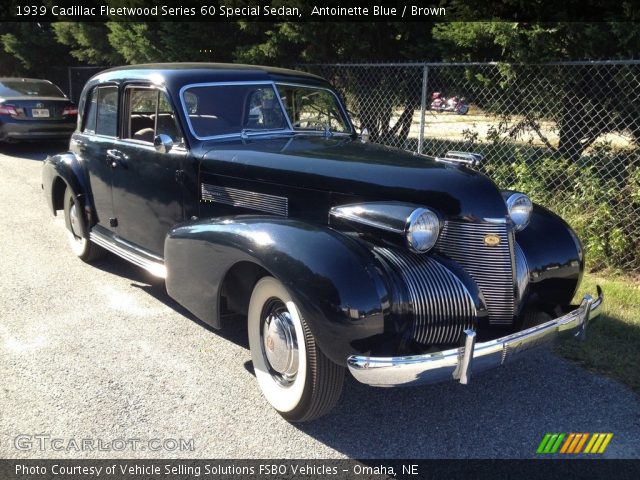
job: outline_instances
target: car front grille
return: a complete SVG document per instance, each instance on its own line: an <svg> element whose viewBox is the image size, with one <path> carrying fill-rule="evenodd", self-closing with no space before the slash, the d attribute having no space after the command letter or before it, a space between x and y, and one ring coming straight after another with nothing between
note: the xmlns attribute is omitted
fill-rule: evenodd
<svg viewBox="0 0 640 480"><path fill-rule="evenodd" d="M515 290L512 258L513 242L507 224L503 223L478 223L447 221L435 246L436 250L459 263L475 281L483 294L488 311L490 324L499 325L509 325L513 323L515 307ZM486 241L487 236L491 236L494 241L490 242ZM489 245L495 242L497 236L499 243Z"/></svg>
<svg viewBox="0 0 640 480"><path fill-rule="evenodd" d="M375 247L375 251L384 263L402 277L407 293L407 300L413 317L412 338L419 343L441 345L457 343L466 329L474 328L477 315L476 307L469 293L461 281L450 271L435 259L422 255L417 255L406 250Z"/></svg>

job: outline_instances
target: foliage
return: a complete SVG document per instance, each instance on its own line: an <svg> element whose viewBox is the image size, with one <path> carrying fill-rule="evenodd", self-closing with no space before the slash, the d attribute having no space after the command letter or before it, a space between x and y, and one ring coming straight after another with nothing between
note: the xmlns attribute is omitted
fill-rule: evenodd
<svg viewBox="0 0 640 480"><path fill-rule="evenodd" d="M15 74L40 76L50 68L62 65L71 65L75 63L64 46L56 42L54 33L49 23L0 23L0 46L3 53L0 59L10 58L6 66L3 61L0 67L4 72L5 68Z"/></svg>
<svg viewBox="0 0 640 480"><path fill-rule="evenodd" d="M60 43L67 46L71 55L78 60L89 64L104 65L112 65L121 63L125 60L118 51L112 47L108 37L109 31L109 23L89 22L82 23L76 22L58 22L53 24L56 40Z"/></svg>
<svg viewBox="0 0 640 480"><path fill-rule="evenodd" d="M633 87L639 80L623 67L600 66L567 70L543 66L540 71L535 71L535 65L541 62L590 58L621 59L633 57L640 48L640 28L633 22L567 23L541 24L497 22L439 24L434 27L433 36L439 43L443 57L448 60L482 61L488 58L500 58L503 63L499 64L495 75L488 77L469 68L457 73L458 78L465 75L467 82L500 93L488 99L479 99L479 106L488 111L500 113L505 104L527 115L531 126L543 118L551 118L558 126L559 137L558 152L567 159L577 161L585 150L602 134L630 129L636 139L640 138L640 127L635 125L640 113L640 103ZM522 98L527 98L522 91L523 86L530 86L533 74L540 77L539 91L528 97L537 100L533 105L518 105Z"/></svg>
<svg viewBox="0 0 640 480"><path fill-rule="evenodd" d="M640 270L640 160L637 153L614 151L605 144L597 146L577 164L556 155L549 155L536 159L535 149L516 149L513 161L493 158L484 168L486 173L501 187L526 192L536 202L559 214L571 225L582 240L585 248L588 267L593 270L606 268Z"/></svg>

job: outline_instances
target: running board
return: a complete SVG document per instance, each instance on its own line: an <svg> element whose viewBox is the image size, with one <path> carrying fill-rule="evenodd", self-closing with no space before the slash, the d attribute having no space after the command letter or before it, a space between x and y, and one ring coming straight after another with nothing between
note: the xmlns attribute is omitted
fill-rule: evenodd
<svg viewBox="0 0 640 480"><path fill-rule="evenodd" d="M115 240L109 236L97 231L94 228L90 233L90 240L106 250L128 261L131 263L144 269L153 275L160 278L166 278L166 268L162 259L156 257L154 260L134 246L119 240Z"/></svg>

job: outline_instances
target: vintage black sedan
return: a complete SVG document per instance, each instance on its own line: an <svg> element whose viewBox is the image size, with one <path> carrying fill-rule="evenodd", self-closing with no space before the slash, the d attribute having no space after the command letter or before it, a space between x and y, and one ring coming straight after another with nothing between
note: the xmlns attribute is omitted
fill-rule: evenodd
<svg viewBox="0 0 640 480"><path fill-rule="evenodd" d="M76 127L77 117L77 109L75 105L58 87L48 80L25 78L0 78L0 142L34 141L41 140L68 140Z"/></svg>
<svg viewBox="0 0 640 480"><path fill-rule="evenodd" d="M246 321L255 375L266 400L288 421L311 420L329 411L339 399L346 369L360 382L376 386L413 385L451 380L468 383L471 373L502 365L532 348L560 337L584 338L588 321L598 315L603 296L585 296L580 305L571 305L585 265L580 240L562 219L518 192L503 191L474 168L478 156L454 151L444 159L418 155L370 143L355 131L338 94L325 80L310 74L268 67L213 64L154 64L108 69L89 80L79 103L79 121L68 151L45 160L42 183L51 212L63 210L72 251L88 263L107 250L165 279L168 294L207 324L219 329L224 321Z"/></svg>

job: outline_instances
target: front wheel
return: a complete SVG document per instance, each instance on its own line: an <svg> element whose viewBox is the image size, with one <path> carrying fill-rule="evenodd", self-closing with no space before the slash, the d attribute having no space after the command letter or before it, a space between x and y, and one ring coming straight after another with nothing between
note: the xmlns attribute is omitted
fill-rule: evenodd
<svg viewBox="0 0 640 480"><path fill-rule="evenodd" d="M288 421L297 422L313 420L329 412L339 400L344 380L344 368L332 362L320 351L304 319L284 286L273 277L265 277L257 282L250 300L248 312L248 331L251 354L256 377L263 394L269 403Z"/></svg>
<svg viewBox="0 0 640 480"><path fill-rule="evenodd" d="M100 247L89 240L84 233L85 229L84 217L82 213L82 207L69 188L65 190L64 203L64 212L68 241L73 253L85 262L91 262L101 257L104 252Z"/></svg>

